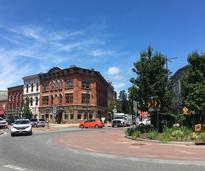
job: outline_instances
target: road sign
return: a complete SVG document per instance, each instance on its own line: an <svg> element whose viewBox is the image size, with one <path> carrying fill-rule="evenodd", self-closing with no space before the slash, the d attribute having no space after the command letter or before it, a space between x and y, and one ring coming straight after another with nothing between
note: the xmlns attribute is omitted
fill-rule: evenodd
<svg viewBox="0 0 205 171"><path fill-rule="evenodd" d="M189 109L187 107L183 107L183 114L188 114Z"/></svg>
<svg viewBox="0 0 205 171"><path fill-rule="evenodd" d="M148 102L148 107L149 111L159 111L161 107L161 103L159 99L155 97L151 98L150 98Z"/></svg>

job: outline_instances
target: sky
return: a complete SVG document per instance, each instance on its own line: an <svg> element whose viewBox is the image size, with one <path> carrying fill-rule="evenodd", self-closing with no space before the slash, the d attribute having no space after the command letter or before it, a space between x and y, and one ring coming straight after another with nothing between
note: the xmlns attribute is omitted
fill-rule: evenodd
<svg viewBox="0 0 205 171"><path fill-rule="evenodd" d="M23 84L22 78L25 76L46 72L53 67L67 68L72 65L89 69L94 68L102 74L105 79L111 81L116 91L127 90L131 85L129 79L136 76L132 70L134 62L138 61L140 56L140 52L151 46L154 51L158 51L165 55L169 58L168 67L172 73L187 64L187 57L191 52L196 50L200 53L205 52L205 14L204 10L205 4L205 0L119 0L0 0L0 91L9 87Z"/></svg>

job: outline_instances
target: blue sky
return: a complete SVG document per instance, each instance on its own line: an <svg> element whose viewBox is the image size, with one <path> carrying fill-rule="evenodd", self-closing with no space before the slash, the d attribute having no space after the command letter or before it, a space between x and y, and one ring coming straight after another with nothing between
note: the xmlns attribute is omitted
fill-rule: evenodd
<svg viewBox="0 0 205 171"><path fill-rule="evenodd" d="M151 45L155 51L159 51L171 58L178 57L167 64L172 73L179 68L187 64L187 57L190 52L197 50L200 52L205 52L205 14L204 10L205 0L118 0L17 0L0 0L0 89L5 89L10 86L14 86L22 83L22 77L42 72L46 72L52 67L57 66L65 69L71 65L76 65L80 67L93 68L101 72L104 77L112 82L117 92L124 89L126 90L130 86L129 79L135 75L132 71L133 63L139 59L139 53Z"/></svg>

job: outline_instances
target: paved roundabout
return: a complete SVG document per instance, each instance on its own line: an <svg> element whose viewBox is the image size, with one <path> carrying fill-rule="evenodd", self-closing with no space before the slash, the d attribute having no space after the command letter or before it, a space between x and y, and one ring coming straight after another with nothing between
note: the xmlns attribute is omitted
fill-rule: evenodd
<svg viewBox="0 0 205 171"><path fill-rule="evenodd" d="M31 136L20 136L12 137L8 134L4 134L0 136L0 170L3 171L19 170L24 171L77 171L104 171L115 170L122 171L126 170L133 171L139 170L144 171L150 170L155 171L164 171L162 170L171 171L190 171L197 170L201 171L205 169L204 156L205 148L196 146L187 146L156 144L141 142L136 142L126 139L124 136L122 128L116 129L109 128L97 129L89 129L69 128L67 129L49 132L36 132Z"/></svg>
<svg viewBox="0 0 205 171"><path fill-rule="evenodd" d="M205 161L205 146L198 146L191 144L167 144L151 142L130 140L124 137L123 128L115 128L111 129L105 129L99 130L93 129L93 131L76 132L61 136L56 137L53 141L57 144L70 148L75 149L83 150L91 152L99 153L116 155L132 157L150 158L155 159L175 160L196 161Z"/></svg>

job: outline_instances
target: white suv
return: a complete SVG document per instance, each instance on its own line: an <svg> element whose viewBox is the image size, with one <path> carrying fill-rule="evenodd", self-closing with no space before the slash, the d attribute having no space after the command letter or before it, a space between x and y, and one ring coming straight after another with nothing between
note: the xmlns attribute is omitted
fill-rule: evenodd
<svg viewBox="0 0 205 171"><path fill-rule="evenodd" d="M6 120L0 117L0 128L7 128L8 126L8 124Z"/></svg>
<svg viewBox="0 0 205 171"><path fill-rule="evenodd" d="M17 119L12 125L10 131L11 129L11 136L22 134L27 134L32 135L32 126L29 120L30 119Z"/></svg>

